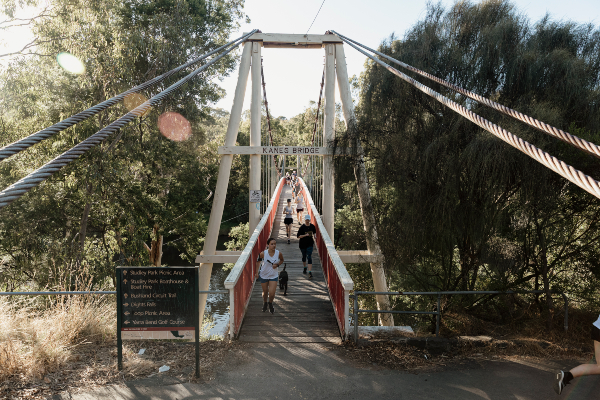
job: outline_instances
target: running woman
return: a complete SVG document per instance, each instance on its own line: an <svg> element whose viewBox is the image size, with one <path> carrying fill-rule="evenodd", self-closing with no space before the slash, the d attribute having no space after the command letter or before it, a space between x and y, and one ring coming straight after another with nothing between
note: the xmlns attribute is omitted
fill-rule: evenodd
<svg viewBox="0 0 600 400"><path fill-rule="evenodd" d="M291 203L291 199L287 199L287 205L288 206L284 207L283 214L285 214L284 223L286 227L286 229L287 243L290 244L291 230L291 226L293 223L293 209Z"/></svg>
<svg viewBox="0 0 600 400"><path fill-rule="evenodd" d="M304 199L302 194L300 191L301 187L300 185L298 191L298 195L296 198L296 204L297 220L299 225L303 224L301 223L304 209Z"/></svg>
<svg viewBox="0 0 600 400"><path fill-rule="evenodd" d="M566 385L570 383L572 379L587 375L600 375L600 315L598 319L592 326L591 339L593 340L595 351L595 364L582 364L565 373L563 370L558 371L553 387L557 394L561 394Z"/></svg>
<svg viewBox="0 0 600 400"><path fill-rule="evenodd" d="M267 242L267 251L264 251L259 254L259 260L264 260L258 273L263 291L263 300L264 302L262 310L264 312L269 308L270 313L273 314L274 310L273 303L279 278L278 267L285 261L282 255L276 248L276 240L273 238L269 238Z"/></svg>
<svg viewBox="0 0 600 400"><path fill-rule="evenodd" d="M303 274L307 274L307 261L308 263L309 279L312 279L313 276L311 271L312 269L312 255L314 243L313 236L316 232L316 228L311 222L311 218L308 213L305 217L304 225L300 226L296 236L300 239L299 243L299 247L301 251L302 255L302 260L304 268Z"/></svg>

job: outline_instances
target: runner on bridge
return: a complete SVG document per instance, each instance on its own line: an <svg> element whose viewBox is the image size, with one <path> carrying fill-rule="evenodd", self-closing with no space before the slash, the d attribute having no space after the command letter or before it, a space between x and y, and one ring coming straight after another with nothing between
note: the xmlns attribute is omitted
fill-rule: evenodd
<svg viewBox="0 0 600 400"><path fill-rule="evenodd" d="M268 307L271 314L274 313L273 303L279 278L278 268L284 261L283 255L276 249L276 241L273 237L267 240L267 252L264 251L259 254L259 261L264 260L258 273L263 291L263 302L264 302L262 311L265 312Z"/></svg>
<svg viewBox="0 0 600 400"><path fill-rule="evenodd" d="M600 315L598 320L592 324L592 328L591 337L593 341L595 350L595 364L582 364L565 373L564 371L560 370L557 374L554 384L554 389L557 394L561 394L566 384L569 384L572 379L587 375L600 375Z"/></svg>
<svg viewBox="0 0 600 400"><path fill-rule="evenodd" d="M313 237L316 233L316 228L311 222L311 218L309 214L306 214L304 224L298 230L297 236L300 240L299 243L299 247L302 253L302 260L304 268L303 273L306 274L307 272L307 261L308 263L309 278L313 277L311 270L312 270L312 255L314 243Z"/></svg>
<svg viewBox="0 0 600 400"><path fill-rule="evenodd" d="M284 207L283 214L285 214L284 223L286 227L286 229L287 243L290 244L291 230L291 226L293 223L293 209L291 205L291 199L287 199L287 205L288 206Z"/></svg>
<svg viewBox="0 0 600 400"><path fill-rule="evenodd" d="M301 184L298 185L300 185L298 189L298 197L297 195L296 200L297 206L296 204L297 220L299 225L303 224L301 223L304 209L304 200L303 196L301 192Z"/></svg>

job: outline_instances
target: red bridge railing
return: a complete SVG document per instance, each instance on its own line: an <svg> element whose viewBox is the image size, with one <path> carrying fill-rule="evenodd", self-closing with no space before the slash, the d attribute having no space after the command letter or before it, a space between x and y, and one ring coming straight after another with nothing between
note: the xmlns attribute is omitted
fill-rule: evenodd
<svg viewBox="0 0 600 400"><path fill-rule="evenodd" d="M353 288L353 282L338 254L325 228L306 185L302 179L300 179L303 188L302 192L307 205L307 210L315 226L317 233L315 240L318 252L321 262L331 301L333 305L335 313L342 339L346 339L350 332L349 309L349 293Z"/></svg>
<svg viewBox="0 0 600 400"><path fill-rule="evenodd" d="M258 266L257 260L259 253L266 248L266 243L271 233L278 206L281 193L285 180L281 179L276 188L273 196L265 213L251 236L249 241L224 283L225 288L229 290L230 294L230 327L229 332L232 339L238 335L250 298L255 281L255 277Z"/></svg>

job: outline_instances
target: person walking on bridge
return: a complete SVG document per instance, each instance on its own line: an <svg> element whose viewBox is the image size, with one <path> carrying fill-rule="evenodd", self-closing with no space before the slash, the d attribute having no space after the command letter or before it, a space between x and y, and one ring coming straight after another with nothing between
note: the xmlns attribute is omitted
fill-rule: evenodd
<svg viewBox="0 0 600 400"><path fill-rule="evenodd" d="M259 261L263 260L262 266L260 268L258 273L263 291L263 302L264 302L262 311L265 312L268 307L271 314L274 313L273 303L279 278L278 268L284 261L283 255L276 249L276 240L273 238L269 238L267 242L267 250L260 253L259 256Z"/></svg>
<svg viewBox="0 0 600 400"><path fill-rule="evenodd" d="M553 387L557 394L561 394L565 386L570 383L571 380L578 377L589 375L600 375L600 315L598 319L592 326L591 339L593 340L595 351L595 364L582 364L565 373L565 371L559 370L556 376Z"/></svg>
<svg viewBox="0 0 600 400"><path fill-rule="evenodd" d="M290 244L291 230L291 226L293 223L293 209L291 205L291 199L287 199L287 205L288 206L284 207L283 214L285 214L284 223L286 227L286 229L287 243Z"/></svg>
<svg viewBox="0 0 600 400"><path fill-rule="evenodd" d="M296 204L297 220L299 225L303 224L302 223L303 217L302 219L304 208L304 198L301 192L301 183L298 190L298 194L296 198Z"/></svg>
<svg viewBox="0 0 600 400"><path fill-rule="evenodd" d="M311 222L311 218L309 214L305 215L304 223L298 230L297 236L300 240L299 243L299 247L302 253L302 260L304 268L303 274L307 274L307 262L308 266L309 279L312 279L313 276L311 271L312 269L312 255L314 243L313 237L316 233L316 228Z"/></svg>

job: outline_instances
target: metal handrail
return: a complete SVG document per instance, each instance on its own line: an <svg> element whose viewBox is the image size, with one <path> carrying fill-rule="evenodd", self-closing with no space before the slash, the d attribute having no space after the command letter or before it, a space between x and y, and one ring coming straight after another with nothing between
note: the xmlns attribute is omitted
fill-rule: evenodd
<svg viewBox="0 0 600 400"><path fill-rule="evenodd" d="M324 246L323 253L319 251L320 256L330 299L332 303L340 331L343 340L349 335L349 292L354 289L353 282L344 264L339 256L331 239L326 230L315 205L305 183L302 178L298 177L302 185L302 190L307 206L307 210L316 223L319 235L316 241L322 241ZM336 288L332 288L327 265L330 262L343 291L343 300L339 294L336 294ZM340 306L344 310L339 310Z"/></svg>
<svg viewBox="0 0 600 400"><path fill-rule="evenodd" d="M254 276L255 270L255 259L259 252L263 250L262 248L257 250L256 246L266 245L266 239L264 228L268 229L268 234L270 234L279 202L281 192L285 179L282 178L276 187L268 207L230 273L225 280L224 285L229 291L230 297L230 338L233 339L238 332L244 317L251 295L255 282ZM252 283L244 300L243 293L235 293L240 279L245 273L247 278L240 283L244 286L244 281ZM251 271L246 270L249 265Z"/></svg>
<svg viewBox="0 0 600 400"><path fill-rule="evenodd" d="M92 294L96 295L109 294L116 294L116 291L38 291L36 292L0 292L0 296L28 295L33 295L37 296L42 295L77 295ZM199 293L202 294L227 294L230 292L227 290L200 290Z"/></svg>
<svg viewBox="0 0 600 400"><path fill-rule="evenodd" d="M355 291L353 296L354 304L354 310L353 314L354 324L354 337L355 343L358 343L358 313L378 313L401 314L425 314L436 315L436 337L439 337L439 330L441 322L441 295L464 295L487 294L543 294L547 292L541 290L519 291L511 291L448 291L426 292L377 292ZM358 295L393 295L397 296L404 295L408 296L419 295L437 295L437 307L436 311L404 311L382 310L363 310L358 308ZM568 332L568 298L564 292L550 289L550 293L561 295L564 301L564 331Z"/></svg>

